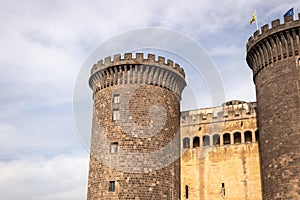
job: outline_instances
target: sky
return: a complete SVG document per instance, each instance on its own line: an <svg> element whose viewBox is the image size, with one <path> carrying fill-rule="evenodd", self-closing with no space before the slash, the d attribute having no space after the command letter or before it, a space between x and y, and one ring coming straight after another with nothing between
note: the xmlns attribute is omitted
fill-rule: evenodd
<svg viewBox="0 0 300 200"><path fill-rule="evenodd" d="M252 74L245 61L246 52L245 46L248 39L256 29L255 24L250 26L249 22L253 11L256 10L259 27L278 18L282 19L283 14L292 7L295 7L295 14L300 7L300 0L272 0L268 1L254 0L250 1L222 0L211 1L207 0L198 1L194 0L154 0L150 1L140 0L83 1L51 0L28 0L24 1L8 0L0 0L0 86L1 90L0 101L0 199L11 200L27 199L34 200L86 200L89 154L88 150L81 137L82 133L78 133L73 113L73 94L82 67L89 55L105 42L118 35L138 29L149 28L159 28L174 31L186 36L203 48L214 64L222 80L226 101L233 99L248 101L255 101L255 91L252 79ZM193 87L197 104L185 103L190 98L183 99L182 110L211 106L208 96L207 91ZM177 60L175 55L161 52L168 57ZM192 74L187 74L187 83L193 78ZM184 61L178 59L184 69ZM86 130L85 135L89 135L91 130ZM86 91L90 96L92 91Z"/></svg>

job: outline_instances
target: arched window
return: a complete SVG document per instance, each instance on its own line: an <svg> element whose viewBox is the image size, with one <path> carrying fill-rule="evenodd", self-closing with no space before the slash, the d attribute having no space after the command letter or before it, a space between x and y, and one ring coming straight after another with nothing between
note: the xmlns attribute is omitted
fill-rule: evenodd
<svg viewBox="0 0 300 200"><path fill-rule="evenodd" d="M252 132L251 131L247 131L244 133L245 143L250 142L252 142Z"/></svg>
<svg viewBox="0 0 300 200"><path fill-rule="evenodd" d="M225 133L223 136L223 144L226 145L231 143L230 138L230 134L229 133Z"/></svg>
<svg viewBox="0 0 300 200"><path fill-rule="evenodd" d="M115 143L111 143L110 149L110 153L112 153L113 154L118 152L118 142L113 142Z"/></svg>
<svg viewBox="0 0 300 200"><path fill-rule="evenodd" d="M257 142L259 142L259 132L258 128L255 132L256 143Z"/></svg>
<svg viewBox="0 0 300 200"><path fill-rule="evenodd" d="M218 146L216 145L220 145L220 135L219 134L215 134L214 136L213 134L213 145Z"/></svg>
<svg viewBox="0 0 300 200"><path fill-rule="evenodd" d="M193 143L193 148L199 147L200 145L200 139L197 135L195 138L194 136Z"/></svg>
<svg viewBox="0 0 300 200"><path fill-rule="evenodd" d="M183 139L183 148L190 148L190 139L187 137Z"/></svg>
<svg viewBox="0 0 300 200"><path fill-rule="evenodd" d="M109 192L114 192L115 190L115 181L110 181L109 184Z"/></svg>
<svg viewBox="0 0 300 200"><path fill-rule="evenodd" d="M205 134L202 138L203 143L203 147L211 146L210 145L210 136L206 135Z"/></svg>
<svg viewBox="0 0 300 200"><path fill-rule="evenodd" d="M236 132L235 134L234 132L234 144L238 144L241 143L241 133L240 132Z"/></svg>

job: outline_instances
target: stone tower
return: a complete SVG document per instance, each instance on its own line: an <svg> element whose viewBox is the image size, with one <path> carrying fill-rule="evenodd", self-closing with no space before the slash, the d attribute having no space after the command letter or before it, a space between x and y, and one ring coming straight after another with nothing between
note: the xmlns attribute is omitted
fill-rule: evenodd
<svg viewBox="0 0 300 200"><path fill-rule="evenodd" d="M109 56L93 66L89 83L93 91L94 104L89 175L88 188L88 200L105 199L133 199L146 200L157 199L180 200L180 136L179 132L180 126L180 101L182 91L186 85L184 71L179 65L159 56L157 61L154 55L149 55L146 59L142 53L137 53L134 58L131 53L126 53L122 59L120 55L115 55L112 60Z"/></svg>
<svg viewBox="0 0 300 200"><path fill-rule="evenodd" d="M284 17L284 23L280 25L280 20L278 19L272 22L272 27L265 25L259 30L254 33L254 36L250 37L247 44L247 63L253 71L254 80L256 87L258 110L258 125L260 133L260 147L261 165L263 200L286 199L300 199L300 152L298 148L300 147L300 93L300 58L299 54L300 48L299 38L300 24L299 19L294 21L293 16Z"/></svg>

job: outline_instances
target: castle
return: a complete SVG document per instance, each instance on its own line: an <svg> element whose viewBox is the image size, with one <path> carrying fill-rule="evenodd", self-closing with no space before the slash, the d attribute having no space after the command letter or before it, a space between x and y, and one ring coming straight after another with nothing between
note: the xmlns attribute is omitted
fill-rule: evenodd
<svg viewBox="0 0 300 200"><path fill-rule="evenodd" d="M89 84L93 91L94 105L88 189L88 200L105 199L129 199L140 200L161 199L176 200L229 199L234 200L247 199L251 200L300 199L300 153L297 148L300 144L300 126L298 114L300 110L300 59L299 52L300 22L289 16L284 18L283 24L278 20L273 21L271 29L266 25L249 38L247 45L247 63L252 70L257 93L257 103L233 100L216 107L180 112L181 93L186 85L184 70L177 64L160 56L156 61L154 54L145 58L140 52L134 57L128 52L122 59L120 54L101 60L93 66Z"/></svg>

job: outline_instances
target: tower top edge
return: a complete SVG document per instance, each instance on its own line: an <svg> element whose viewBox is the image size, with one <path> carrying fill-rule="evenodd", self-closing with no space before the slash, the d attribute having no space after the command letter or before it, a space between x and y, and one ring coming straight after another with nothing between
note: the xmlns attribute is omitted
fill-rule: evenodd
<svg viewBox="0 0 300 200"><path fill-rule="evenodd" d="M300 13L298 13L298 19L294 19L294 16L288 16L284 17L284 22L282 23L281 24L280 19L273 20L271 23L271 27L269 27L269 24L266 24L262 26L260 30L259 29L255 31L253 35L249 37L247 44L247 51L248 51L257 43L263 39L275 33L277 33L285 30L292 29L298 27L300 27Z"/></svg>
<svg viewBox="0 0 300 200"><path fill-rule="evenodd" d="M159 66L165 68L172 68L172 69L177 71L184 77L185 77L185 73L183 68L178 64L171 60L161 56L158 56L158 57L157 61L154 54L147 54L147 58L144 58L144 53L138 53L134 54L130 53L124 53L124 57L122 58L121 54L116 54L112 56L105 57L105 58L100 60L95 64L93 66L91 70L91 74L93 74L100 70L113 66L131 64L137 64L154 65Z"/></svg>

